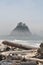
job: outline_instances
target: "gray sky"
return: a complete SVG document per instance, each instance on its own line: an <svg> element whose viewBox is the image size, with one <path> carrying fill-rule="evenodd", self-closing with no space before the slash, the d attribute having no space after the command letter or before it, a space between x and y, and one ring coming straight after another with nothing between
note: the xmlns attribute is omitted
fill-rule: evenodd
<svg viewBox="0 0 43 65"><path fill-rule="evenodd" d="M32 33L40 33L38 32L43 31L43 0L0 0L0 35L7 34L11 34L9 33L13 30L11 29L14 29L18 22L23 22L27 24L30 29Z"/></svg>

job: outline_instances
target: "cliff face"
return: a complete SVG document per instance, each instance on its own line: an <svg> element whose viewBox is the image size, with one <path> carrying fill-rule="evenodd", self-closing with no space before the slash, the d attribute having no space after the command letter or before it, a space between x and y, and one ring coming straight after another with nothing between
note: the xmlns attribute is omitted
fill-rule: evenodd
<svg viewBox="0 0 43 65"><path fill-rule="evenodd" d="M15 27L11 33L11 35L31 35L31 33L27 25L21 22L17 24L16 29Z"/></svg>

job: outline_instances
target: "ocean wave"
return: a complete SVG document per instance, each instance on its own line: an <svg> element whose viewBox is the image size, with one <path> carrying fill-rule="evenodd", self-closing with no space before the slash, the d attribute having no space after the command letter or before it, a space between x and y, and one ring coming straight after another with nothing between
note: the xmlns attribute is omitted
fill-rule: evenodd
<svg viewBox="0 0 43 65"><path fill-rule="evenodd" d="M25 41L23 40L15 40L17 39L13 40L13 42L25 45L30 46L39 47L39 45L40 45L42 41L38 40L40 41L36 40L38 41L32 40Z"/></svg>

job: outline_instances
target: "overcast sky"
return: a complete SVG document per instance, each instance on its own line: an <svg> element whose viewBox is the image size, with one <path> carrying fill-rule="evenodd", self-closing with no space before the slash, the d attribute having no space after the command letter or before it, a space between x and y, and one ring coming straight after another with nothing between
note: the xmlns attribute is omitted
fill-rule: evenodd
<svg viewBox="0 0 43 65"><path fill-rule="evenodd" d="M0 0L0 33L1 35L6 34L11 34L9 33L13 30L11 29L14 29L18 22L23 22L27 24L30 29L32 33L40 33L38 32L43 31L43 0Z"/></svg>

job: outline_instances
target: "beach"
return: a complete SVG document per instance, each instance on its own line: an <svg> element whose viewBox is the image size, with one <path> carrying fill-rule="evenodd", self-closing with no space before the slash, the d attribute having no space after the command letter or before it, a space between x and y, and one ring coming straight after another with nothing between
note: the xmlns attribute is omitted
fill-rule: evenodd
<svg viewBox="0 0 43 65"><path fill-rule="evenodd" d="M0 64L3 64L4 65L5 64L5 65L15 65L16 64L16 65L37 65L37 64L40 64L40 65L43 64L43 59L40 59L35 57L37 55L37 51L39 47L30 46L30 45L29 46L23 45L23 44L19 44L13 41L3 40L0 45ZM6 64L7 63L7 64Z"/></svg>

